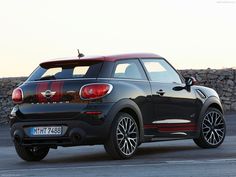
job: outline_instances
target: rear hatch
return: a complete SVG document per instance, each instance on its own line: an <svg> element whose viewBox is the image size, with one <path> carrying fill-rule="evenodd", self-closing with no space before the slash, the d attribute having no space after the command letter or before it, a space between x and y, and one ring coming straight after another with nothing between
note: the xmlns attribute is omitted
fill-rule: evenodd
<svg viewBox="0 0 236 177"><path fill-rule="evenodd" d="M89 102L80 98L80 90L83 85L90 83L96 83L97 78L102 67L103 61L89 60L67 60L63 61L58 61L42 63L31 75L26 82L22 85L20 87L23 93L23 102L19 105L19 109L21 113L21 119L34 119L32 120L40 119L53 119L51 120L60 119L60 120L67 119L72 119L79 115L81 111L86 108Z"/></svg>

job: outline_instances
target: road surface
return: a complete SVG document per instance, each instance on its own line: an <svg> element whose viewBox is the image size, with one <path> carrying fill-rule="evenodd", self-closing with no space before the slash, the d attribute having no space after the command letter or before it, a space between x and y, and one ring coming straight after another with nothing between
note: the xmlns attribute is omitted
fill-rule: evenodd
<svg viewBox="0 0 236 177"><path fill-rule="evenodd" d="M163 176L172 177L184 177L197 176L206 177L213 176L236 177L236 114L226 114L227 130L227 135L224 144L216 149L201 149L196 146L192 140L185 140L177 141L161 142L142 144L139 148L136 155L131 160L112 160L105 152L103 146L86 146L67 148L59 148L56 150L50 150L49 154L42 162L24 162L17 156L10 140L8 127L5 125L0 126L0 177L18 177L37 176L41 177L48 176L56 177L60 176L64 177L68 176L85 177L115 177L119 176L126 177L144 177L148 176L153 177Z"/></svg>

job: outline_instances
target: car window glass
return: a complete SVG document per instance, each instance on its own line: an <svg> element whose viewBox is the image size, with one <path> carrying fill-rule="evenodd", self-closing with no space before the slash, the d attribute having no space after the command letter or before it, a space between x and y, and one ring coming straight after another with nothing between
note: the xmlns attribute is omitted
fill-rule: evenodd
<svg viewBox="0 0 236 177"><path fill-rule="evenodd" d="M116 63L113 76L114 78L118 78L135 79L146 79L145 76L144 72L139 61L137 60L126 60L124 61L120 61Z"/></svg>
<svg viewBox="0 0 236 177"><path fill-rule="evenodd" d="M46 71L41 77L43 78L44 77L54 76L55 74L61 72L62 71L62 67L58 67L54 68L51 68L47 70Z"/></svg>
<svg viewBox="0 0 236 177"><path fill-rule="evenodd" d="M73 72L73 76L76 77L83 77L87 72L89 68L89 66L78 66L74 68Z"/></svg>
<svg viewBox="0 0 236 177"><path fill-rule="evenodd" d="M76 62L72 63L56 63L40 66L32 73L28 79L28 81L48 80L67 79L87 78L94 78L98 77L99 72L103 62L92 62L94 61L89 62L81 61ZM60 66L53 66L55 65L62 65Z"/></svg>
<svg viewBox="0 0 236 177"><path fill-rule="evenodd" d="M179 75L165 60L161 59L142 59L142 60L150 78L153 81L164 83L182 83L181 79L180 79Z"/></svg>

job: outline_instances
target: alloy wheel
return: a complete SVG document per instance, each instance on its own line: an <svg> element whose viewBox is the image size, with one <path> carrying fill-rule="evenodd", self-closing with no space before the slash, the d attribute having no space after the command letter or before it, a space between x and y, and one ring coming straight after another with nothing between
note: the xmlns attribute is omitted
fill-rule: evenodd
<svg viewBox="0 0 236 177"><path fill-rule="evenodd" d="M204 117L202 125L202 130L204 139L210 144L212 145L216 145L220 143L221 143L224 138L225 132L225 122L222 116L218 112L214 111L209 111L205 117Z"/></svg>
<svg viewBox="0 0 236 177"><path fill-rule="evenodd" d="M126 155L130 155L134 153L137 147L138 143L138 134L137 125L135 121L129 117L123 117L119 122L117 127L116 134L117 141L119 149L122 153Z"/></svg>

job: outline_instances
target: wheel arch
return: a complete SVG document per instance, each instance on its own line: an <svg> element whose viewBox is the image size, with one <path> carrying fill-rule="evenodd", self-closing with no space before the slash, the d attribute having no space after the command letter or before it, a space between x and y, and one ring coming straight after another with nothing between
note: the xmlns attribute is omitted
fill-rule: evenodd
<svg viewBox="0 0 236 177"><path fill-rule="evenodd" d="M212 107L218 109L223 113L224 113L222 105L220 101L217 97L213 96L212 96L208 98L204 103L200 113L200 117L203 116L203 115L209 107Z"/></svg>
<svg viewBox="0 0 236 177"><path fill-rule="evenodd" d="M199 117L197 123L197 136L201 135L200 134L201 120L201 119L204 115L208 108L215 108L219 110L223 115L224 113L223 108L221 103L219 99L220 98L214 97L216 96L212 96L208 98L204 103L200 112Z"/></svg>
<svg viewBox="0 0 236 177"><path fill-rule="evenodd" d="M210 107L218 109L221 113L223 113L223 109L221 105L220 107L220 105L216 103L212 103L211 106L210 104L208 108L210 108Z"/></svg>
<svg viewBox="0 0 236 177"><path fill-rule="evenodd" d="M144 134L143 123L142 115L140 110L137 104L133 101L129 99L123 99L119 101L114 105L113 106L111 110L108 114L107 116L109 117L110 121L109 121L110 123L108 131L108 135L111 130L112 125L113 121L118 113L120 112L124 112L129 114L134 118L138 125L139 131L140 143L144 142L143 141Z"/></svg>
<svg viewBox="0 0 236 177"><path fill-rule="evenodd" d="M219 146L223 143L225 136L226 130L226 126L223 113L223 109L221 104L219 98L217 98L211 97L211 98L205 102L201 112L201 115L199 116L198 125L198 133L197 137L193 139L194 141L199 147L204 148L215 148ZM216 117L215 114L211 114L211 111L217 112L218 115L221 114L220 116L224 123L220 126L224 126L223 128L225 129L221 130L221 134L220 134L216 132L214 133L214 137L211 135L207 139L207 135L204 135L204 128L201 129L201 126L204 125L208 127L208 132L210 132L210 130L212 134L213 130L212 129L215 129L215 123L214 119L218 120L219 117ZM209 121L208 119L208 123L211 125L203 124L204 118L209 119L208 115L210 114L211 120ZM212 136L215 140L210 140ZM215 136L217 136L219 137L217 138L215 138ZM218 135L215 135L215 133L217 134ZM218 123L217 127L219 125ZM213 128L212 127L213 124Z"/></svg>

